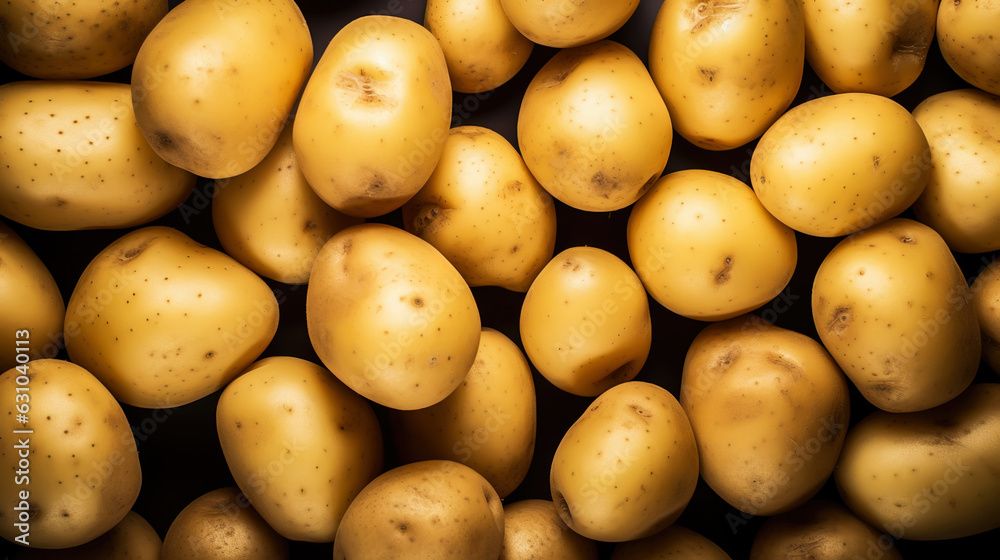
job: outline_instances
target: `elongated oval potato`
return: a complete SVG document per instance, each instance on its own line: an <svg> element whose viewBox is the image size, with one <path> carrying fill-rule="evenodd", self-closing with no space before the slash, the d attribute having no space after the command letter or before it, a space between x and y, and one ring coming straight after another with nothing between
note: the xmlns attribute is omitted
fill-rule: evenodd
<svg viewBox="0 0 1000 560"><path fill-rule="evenodd" d="M369 399L390 408L410 410L428 407L441 401L460 385L472 366L479 346L481 326L478 308L470 288L455 268L433 246L401 229L384 224L370 223L348 228L335 235L321 249L311 274L306 297L307 328L313 348L326 366L349 387Z"/></svg>
<svg viewBox="0 0 1000 560"><path fill-rule="evenodd" d="M589 211L614 211L630 205L649 189L665 168L672 144L671 116L649 73L638 57L625 46L609 39L585 46L561 50L544 65L530 82L521 102L517 124L517 141L526 165L541 185L557 199L574 208Z"/></svg>
<svg viewBox="0 0 1000 560"><path fill-rule="evenodd" d="M222 246L229 255L260 275L289 284L303 284L307 282L317 254L328 239L344 228L363 223L361 219L344 215L325 204L312 189L302 174L292 147L292 126L286 126L274 147L261 163L245 173L224 181L216 181L217 189L211 204L214 229Z"/></svg>
<svg viewBox="0 0 1000 560"><path fill-rule="evenodd" d="M976 311L982 334L982 357L984 362L1000 375L1000 262L993 261L979 273L970 286L973 296L973 304Z"/></svg>
<svg viewBox="0 0 1000 560"><path fill-rule="evenodd" d="M694 435L687 416L676 399L662 387L644 382L630 381L613 387L602 393L565 433L553 456L550 473L550 483L553 499L564 522L577 533L594 540L616 542L639 539L663 530L679 517L692 497L698 478L699 457Z"/></svg>
<svg viewBox="0 0 1000 560"><path fill-rule="evenodd" d="M137 128L128 84L73 81L21 81L0 85L0 156L6 165L0 179L0 215L34 228L56 231L129 227L147 223L173 210L187 198L195 184L195 176L166 162L154 152Z"/></svg>
<svg viewBox="0 0 1000 560"><path fill-rule="evenodd" d="M452 93L446 60L438 40L421 25L401 17L373 15L354 20L340 29L330 42L304 89L294 125L293 140L296 156L309 183L328 204L346 214L363 217L380 216L398 208L423 186L440 158L451 120Z"/></svg>
<svg viewBox="0 0 1000 560"><path fill-rule="evenodd" d="M972 88L945 92L925 98L912 112L930 144L930 179L924 191L912 207L919 220L930 226L942 236L952 250L965 253L981 253L1000 249L1000 178L1000 145L995 132L1000 129L1000 98Z"/></svg>
<svg viewBox="0 0 1000 560"><path fill-rule="evenodd" d="M136 57L131 77L132 96L139 127L153 149L166 161L206 178L223 178L238 175L254 167L265 157L275 143L310 72L313 60L313 48L310 33L302 14L293 0L249 0L240 2L212 0L185 0L169 12L148 35Z"/></svg>
<svg viewBox="0 0 1000 560"><path fill-rule="evenodd" d="M743 314L770 301L782 291L791 279L797 263L797 245L794 231L773 217L762 205L751 188L735 178L713 171L690 169L672 173L659 179L632 208L627 227L627 239L630 258L647 291L663 306L685 317L705 321L723 320Z"/></svg>
<svg viewBox="0 0 1000 560"><path fill-rule="evenodd" d="M168 11L168 0L135 0L128 2L117 0L89 0L85 2L66 2L26 0L14 0L0 4L0 29L4 30L5 40L0 41L0 60L15 70L32 77L46 79L85 79L97 77L123 68L133 63L141 44L156 24Z"/></svg>
<svg viewBox="0 0 1000 560"><path fill-rule="evenodd" d="M93 540L79 546L66 549L43 549L19 548L14 554L11 560L159 560L162 546L162 540L154 528L142 517L134 511L130 511L119 523L102 535Z"/></svg>
<svg viewBox="0 0 1000 560"><path fill-rule="evenodd" d="M144 408L171 408L189 403L224 387L262 353L278 330L278 302L265 282L227 255L202 245L174 228L153 226L130 232L101 251L85 268L68 302L65 323L66 348L72 360L89 369L121 402Z"/></svg>
<svg viewBox="0 0 1000 560"><path fill-rule="evenodd" d="M504 505L504 543L498 560L599 560L599 555L596 543L571 530L561 519L554 503L549 500L527 499L514 502L509 502Z"/></svg>
<svg viewBox="0 0 1000 560"><path fill-rule="evenodd" d="M937 41L944 59L961 78L977 88L995 95L1000 95L1000 66L997 62L1000 57L1000 34L996 33L1000 26L1000 5L991 0L979 0L949 1L945 0L940 3L936 22Z"/></svg>
<svg viewBox="0 0 1000 560"><path fill-rule="evenodd" d="M649 45L650 73L665 101L671 116L674 129L687 140L702 148L713 150L726 150L741 146L760 136L791 104L801 84L805 59L805 30L800 3L794 0L779 1L751 0L739 2L716 0L705 2L664 2L657 13Z"/></svg>
<svg viewBox="0 0 1000 560"><path fill-rule="evenodd" d="M877 411L862 420L849 431L835 476L838 489L846 504L859 516L878 529L899 538L914 540L939 540L960 538L1000 528L1000 460L997 449L1000 444L1000 384L973 384L967 391L947 404L925 411L903 414Z"/></svg>
<svg viewBox="0 0 1000 560"><path fill-rule="evenodd" d="M845 437L850 415L850 397L846 377L822 345L805 335L775 326L750 315L709 326L698 334L687 351L681 379L680 400L697 438L702 476L708 485L729 504L750 515L775 515L802 505L819 491L833 471Z"/></svg>
<svg viewBox="0 0 1000 560"><path fill-rule="evenodd" d="M633 541L616 544L610 560L653 560L666 559L689 560L731 560L730 556L712 541L696 532L676 524L654 535Z"/></svg>
<svg viewBox="0 0 1000 560"><path fill-rule="evenodd" d="M930 176L930 149L921 128L909 112L893 100L877 95L862 93L847 93L817 98L794 107L781 116L764 134L755 148L751 160L750 172L752 185L760 201L771 214L797 231L815 236L832 237L847 235L893 218L908 208L922 194Z"/></svg>
<svg viewBox="0 0 1000 560"><path fill-rule="evenodd" d="M622 27L635 11L639 4L639 0L598 0L583 2L576 0L500 0L503 8L513 25L531 41L546 46L560 48L577 47L603 39Z"/></svg>
<svg viewBox="0 0 1000 560"><path fill-rule="evenodd" d="M0 479L0 535L13 543L20 534L30 547L47 549L75 547L91 541L113 528L126 517L139 495L142 479L137 448L129 423L121 406L107 389L86 369L64 360L42 359L9 370L0 376L0 398L9 404L9 413L0 415L0 429L9 443L0 448L0 470L10 475ZM16 434L14 430L29 430L27 434ZM27 400L16 396L29 395Z"/></svg>
<svg viewBox="0 0 1000 560"><path fill-rule="evenodd" d="M824 345L865 398L880 409L892 412L914 412L940 405L959 395L972 381L978 369L981 353L980 330L969 286L954 257L939 234L919 222L897 218L843 240L828 253L818 269L813 283L812 309L815 326Z"/></svg>
<svg viewBox="0 0 1000 560"><path fill-rule="evenodd" d="M553 256L556 236L556 212L552 197L536 181L513 146L501 135L484 127L462 126L449 131L441 159L425 185L402 208L404 228L430 243L449 259L471 286L496 285L514 291L525 292L539 272Z"/></svg>
<svg viewBox="0 0 1000 560"><path fill-rule="evenodd" d="M344 512L360 490L381 472L383 456L381 429L369 402L346 387L325 368L299 358L277 356L259 360L226 387L218 402L216 420L220 443L227 464L237 484L263 519L281 535L291 540L314 542L332 542Z"/></svg>

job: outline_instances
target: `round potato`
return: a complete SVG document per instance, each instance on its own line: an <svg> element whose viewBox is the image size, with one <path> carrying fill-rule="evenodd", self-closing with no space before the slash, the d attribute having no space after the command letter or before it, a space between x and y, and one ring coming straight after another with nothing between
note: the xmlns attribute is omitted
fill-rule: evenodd
<svg viewBox="0 0 1000 560"><path fill-rule="evenodd" d="M717 545L707 538L689 529L675 524L656 534L642 539L618 544L612 553L611 560L656 560L665 559L688 560L731 560L730 556Z"/></svg>
<svg viewBox="0 0 1000 560"><path fill-rule="evenodd" d="M960 77L977 88L995 95L1000 95L1000 65L996 64L1000 57L1000 34L996 33L1000 26L1000 4L992 0L941 1L937 16L936 32L938 44L945 60Z"/></svg>
<svg viewBox="0 0 1000 560"><path fill-rule="evenodd" d="M545 64L530 82L521 102L517 124L518 144L528 168L541 185L557 199L574 208L589 211L612 211L626 207L643 195L664 170L672 144L671 116L643 62L627 47L608 39L589 45L560 51Z"/></svg>
<svg viewBox="0 0 1000 560"><path fill-rule="evenodd" d="M781 116L763 135L753 152L750 169L752 186L764 207L782 222L800 232L815 236L832 237L846 235L885 221L903 212L921 195L930 177L930 152L927 140L916 121L907 110L894 101L883 96L863 93L847 93L817 98L794 107Z"/></svg>
<svg viewBox="0 0 1000 560"><path fill-rule="evenodd" d="M798 560L804 557L814 560L839 560L847 558L877 558L881 560L902 560L902 556L894 545L894 539L877 531L871 526L861 520L839 503L826 500L813 500L794 510L768 519L755 536L750 555L750 560Z"/></svg>
<svg viewBox="0 0 1000 560"><path fill-rule="evenodd" d="M645 196L634 205L627 225L627 239L630 258L647 291L663 306L682 316L703 321L723 320L743 314L770 301L782 291L791 279L797 262L797 248L795 232L772 216L761 204L751 188L733 177L712 171L691 169L672 173L659 179Z"/></svg>
<svg viewBox="0 0 1000 560"><path fill-rule="evenodd" d="M545 46L561 48L582 46L603 39L623 26L635 11L640 0L599 0L584 2L576 0L500 0L503 8L513 25L531 41Z"/></svg>
<svg viewBox="0 0 1000 560"><path fill-rule="evenodd" d="M551 500L529 499L504 504L504 541L499 560L599 560L597 544L569 529L559 515L555 505Z"/></svg>
<svg viewBox="0 0 1000 560"><path fill-rule="evenodd" d="M1000 261L993 261L977 275L971 286L974 307L975 307L982 334L982 357L984 362L996 372L1000 374Z"/></svg>
<svg viewBox="0 0 1000 560"><path fill-rule="evenodd" d="M130 511L121 521L107 532L93 540L76 547L55 550L43 549L21 548L13 556L11 560L159 560L162 546L162 541L155 529L142 517L134 511Z"/></svg>
<svg viewBox="0 0 1000 560"><path fill-rule="evenodd" d="M455 266L471 286L495 285L514 291L525 292L538 273L553 256L556 232L556 211L552 198L536 181L513 146L498 133L482 127L464 126L450 130L440 162L423 188L401 208L405 229L435 246Z"/></svg>

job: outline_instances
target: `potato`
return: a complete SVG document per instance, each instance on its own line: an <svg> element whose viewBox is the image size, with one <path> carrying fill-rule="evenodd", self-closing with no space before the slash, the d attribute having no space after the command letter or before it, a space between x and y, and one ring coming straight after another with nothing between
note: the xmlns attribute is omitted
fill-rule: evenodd
<svg viewBox="0 0 1000 560"><path fill-rule="evenodd" d="M577 533L594 540L617 542L639 539L663 530L678 518L692 497L698 478L699 457L694 434L686 414L674 397L662 387L646 382L630 381L611 388L601 394L564 434L553 456L550 473L550 485L553 499L564 522Z"/></svg>
<svg viewBox="0 0 1000 560"><path fill-rule="evenodd" d="M527 292L522 305L519 322L521 341L528 358L543 376L560 389L579 396L597 396L610 387L634 378L644 364L651 348L652 332L648 300L640 280L628 265L611 253L595 247L573 247L561 252L546 265Z"/></svg>
<svg viewBox="0 0 1000 560"><path fill-rule="evenodd" d="M832 473L843 443L850 414L850 398L847 379L821 344L801 333L774 326L751 315L705 327L694 339L685 357L679 398L697 439L702 477L715 492L732 506L750 515L774 515L798 507L818 492Z"/></svg>
<svg viewBox="0 0 1000 560"><path fill-rule="evenodd" d="M651 77L640 59L628 48L613 41L605 40L589 45L560 51L543 66L530 82L521 102L517 123L517 141L526 165L541 185L557 199L574 208L589 211L614 211L632 204L648 189L664 170L672 144L671 116Z"/></svg>
<svg viewBox="0 0 1000 560"><path fill-rule="evenodd" d="M440 44L428 30L414 22L400 17L373 15L353 20L338 31L327 47L303 91L293 130L293 143L303 174L320 197L337 210L353 216L368 217L380 216L398 208L416 193L427 180L439 160L451 121L452 93L446 60Z"/></svg>
<svg viewBox="0 0 1000 560"><path fill-rule="evenodd" d="M218 402L216 420L221 448L235 481L263 519L283 537L297 541L332 542L345 510L360 490L381 472L383 456L381 429L369 403L341 383L326 369L300 358L277 356L258 361L226 387Z"/></svg>
<svg viewBox="0 0 1000 560"><path fill-rule="evenodd" d="M559 516L555 504L549 500L528 499L504 504L504 543L498 560L599 560L597 544L569 529Z"/></svg>
<svg viewBox="0 0 1000 560"><path fill-rule="evenodd" d="M650 72L667 105L675 131L693 144L709 150L727 150L741 146L760 136L790 105L799 89L803 73L805 54L805 30L800 2L790 1L770 2L766 0L728 2L718 1L706 2L665 2L661 4L654 23L649 46Z"/></svg>
<svg viewBox="0 0 1000 560"><path fill-rule="evenodd" d="M924 99L912 112L930 144L930 177L928 185L913 206L917 218L931 227L943 237L953 251L968 253L990 252L1000 248L1000 201L996 195L1000 188L1000 146L995 135L1000 128L1000 98L975 89L963 89L944 92Z"/></svg>
<svg viewBox="0 0 1000 560"><path fill-rule="evenodd" d="M278 302L265 282L228 256L198 243L174 228L153 226L131 231L102 250L83 271L69 300L65 322L66 348L71 359L90 370L121 402L144 408L171 408L189 403L222 388L261 354L276 333L278 322Z"/></svg>
<svg viewBox="0 0 1000 560"><path fill-rule="evenodd" d="M499 331L483 328L475 361L461 385L442 401L427 408L409 411L390 411L394 442L400 459L405 462L439 459L459 462L474 469L486 479L501 498L505 498L524 480L533 457L536 429L536 408L534 382L529 364L517 345Z"/></svg>
<svg viewBox="0 0 1000 560"><path fill-rule="evenodd" d="M1000 261L993 261L982 270L973 281L971 289L973 296L973 304L975 308L982 335L982 360L996 372L1000 374Z"/></svg>
<svg viewBox="0 0 1000 560"><path fill-rule="evenodd" d="M470 468L456 462L435 460L413 463L397 467L382 474L365 487L345 513L334 543L333 560L432 559L450 557L466 560L494 560L499 557L504 535L504 512L501 501L495 491L483 477Z"/></svg>
<svg viewBox="0 0 1000 560"><path fill-rule="evenodd" d="M156 24L168 11L168 0L135 0L131 2L108 0L89 0L85 2L38 2L34 0L13 0L0 5L0 29L4 30L5 40L0 41L0 60L15 70L32 77L46 79L87 79L110 73L132 64L143 41Z"/></svg>
<svg viewBox="0 0 1000 560"><path fill-rule="evenodd" d="M977 88L995 95L1000 95L1000 65L996 64L1000 56L1000 36L996 33L1000 25L1000 6L994 0L966 0L964 1L942 1L937 14L937 41L944 59L961 78Z"/></svg>
<svg viewBox="0 0 1000 560"><path fill-rule="evenodd" d="M0 215L34 228L56 231L131 227L149 222L166 214L182 203L194 189L195 176L169 164L154 152L137 128L128 84L68 81L19 81L0 85L0 155L5 163L4 173L0 177Z"/></svg>
<svg viewBox="0 0 1000 560"><path fill-rule="evenodd" d="M335 235L321 249L311 274L306 297L306 316L308 332L313 347L324 364L349 387L369 399L390 408L410 410L428 407L441 401L460 385L472 366L479 346L481 325L478 308L470 288L455 268L433 247L421 239L393 226L371 223L348 228Z"/></svg>
<svg viewBox="0 0 1000 560"><path fill-rule="evenodd" d="M535 45L520 33L507 17L500 0L427 0L423 24L439 42L446 60L452 90L465 93L479 93L494 89L510 80L526 63Z"/></svg>
<svg viewBox="0 0 1000 560"><path fill-rule="evenodd" d="M750 560L780 560L784 559L839 560L846 558L878 558L882 560L902 560L902 556L894 545L894 540L861 520L839 503L826 500L813 500L791 511L768 519L755 536L750 554Z"/></svg>
<svg viewBox="0 0 1000 560"><path fill-rule="evenodd" d="M211 205L214 229L222 246L228 254L258 274L289 284L303 284L307 282L315 258L323 244L336 233L344 228L362 223L361 219L344 215L325 204L307 183L296 160L292 144L292 126L286 126L274 147L261 163L249 171L223 182L216 182L217 189Z"/></svg>
<svg viewBox="0 0 1000 560"><path fill-rule="evenodd" d="M929 179L930 157L928 142L916 121L906 109L887 97L862 93L846 93L813 99L790 109L767 130L755 148L751 160L751 183L758 197L767 210L785 224L800 232L815 236L832 237L847 235L893 218L909 207L922 193Z"/></svg>
<svg viewBox="0 0 1000 560"><path fill-rule="evenodd" d="M8 226L0 221L0 309L6 310L0 317L0 331L8 336L8 343L0 347L0 369L5 371L31 359L54 358L62 347L65 306L59 287L45 264L25 242Z"/></svg>
<svg viewBox="0 0 1000 560"><path fill-rule="evenodd" d="M603 39L623 26L635 11L640 0L601 0L586 2L574 0L500 0L503 8L513 25L531 41L545 46L561 48L582 46Z"/></svg>
<svg viewBox="0 0 1000 560"><path fill-rule="evenodd" d="M252 560L265 559L284 560L290 558L288 543L265 522L236 487L227 487L208 492L187 505L172 522L164 539L160 560Z"/></svg>
<svg viewBox="0 0 1000 560"><path fill-rule="evenodd" d="M139 128L153 149L166 161L206 178L224 178L241 174L256 166L267 154L276 141L312 69L313 49L310 33L302 14L293 0L251 0L243 2L210 0L185 0L175 7L151 31L136 55L131 78L132 96Z"/></svg>
<svg viewBox="0 0 1000 560"><path fill-rule="evenodd" d="M136 512L131 511L126 514L125 518L107 532L93 540L79 546L66 549L49 550L45 549L20 548L15 553L11 560L94 560L159 560L162 546L162 541L154 528Z"/></svg>
<svg viewBox="0 0 1000 560"><path fill-rule="evenodd" d="M656 534L642 539L618 544L614 550L610 560L652 560L674 558L680 560L731 560L730 556L723 551L720 547L705 537L689 529L675 524Z"/></svg>
<svg viewBox="0 0 1000 560"><path fill-rule="evenodd" d="M553 256L556 232L556 211L552 198L536 181L513 146L501 135L489 129L475 126L462 126L450 130L440 162L422 189L402 207L403 220L406 230L430 243L447 257L471 286L494 285L524 293L538 273Z"/></svg>
<svg viewBox="0 0 1000 560"><path fill-rule="evenodd" d="M981 354L980 331L971 293L963 274L944 241L936 232L919 222L898 218L844 239L824 258L814 278L812 297L812 314L818 334L824 345L864 397L880 409L892 412L914 412L943 404L961 393L972 381L978 368Z"/></svg>
<svg viewBox="0 0 1000 560"><path fill-rule="evenodd" d="M835 92L865 92L889 97L894 96L910 86L922 72L933 37L939 0L884 0L873 2L853 2L842 0L810 0L802 3L806 35L805 43L807 60L820 79Z"/></svg>
<svg viewBox="0 0 1000 560"><path fill-rule="evenodd" d="M878 411L865 418L849 431L835 475L838 488L846 504L864 520L897 539L928 540L956 539L1000 528L1000 458L997 453L997 435L1000 431L1000 384L976 384L951 402L926 411L903 414L895 414Z"/></svg>
<svg viewBox="0 0 1000 560"><path fill-rule="evenodd" d="M634 206L628 219L627 240L630 258L647 291L662 305L681 316L704 321L722 320L740 315L769 302L782 291L791 279L797 263L797 245L794 231L773 217L761 204L751 188L733 177L712 171L689 169L672 173L659 179Z"/></svg>
<svg viewBox="0 0 1000 560"><path fill-rule="evenodd" d="M60 360L42 359L18 366L0 375L0 398L10 406L8 412L0 416L0 430L5 439L0 451L0 470L8 474L0 482L0 536L10 541L37 548L53 549L79 546L104 534L124 519L138 497L142 478L136 444L128 421L120 405L91 373L76 364Z"/></svg>

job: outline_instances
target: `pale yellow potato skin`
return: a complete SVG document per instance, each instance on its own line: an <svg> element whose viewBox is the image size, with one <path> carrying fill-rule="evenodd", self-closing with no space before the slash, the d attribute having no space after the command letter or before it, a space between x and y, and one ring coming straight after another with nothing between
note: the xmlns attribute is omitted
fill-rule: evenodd
<svg viewBox="0 0 1000 560"><path fill-rule="evenodd" d="M1 480L0 536L12 542L21 533L13 524L20 522L15 508L22 499L21 491L28 491L27 503L31 509L28 540L31 547L49 549L79 546L109 531L126 517L139 495L142 477L136 445L128 420L119 403L89 371L75 364L61 360L43 359L27 363L27 383L17 383L24 370L10 369L0 377L0 397L10 404L11 414L0 415L0 427L10 443L0 448L0 470L9 474ZM26 479L20 481L16 474L23 449L14 448L24 441L18 438L26 438L30 464ZM13 412L18 404L26 404L29 422L21 424ZM17 387L28 387L28 400L17 399ZM13 430L33 430L30 435L13 434Z"/></svg>
<svg viewBox="0 0 1000 560"><path fill-rule="evenodd" d="M937 15L936 31L938 44L945 60L960 77L977 88L996 95L1000 95L1000 65L996 64L1000 56L1000 35L996 34L1000 26L1000 5L994 0L965 0L958 2L945 0L941 2Z"/></svg>
<svg viewBox="0 0 1000 560"><path fill-rule="evenodd" d="M754 539L750 554L750 560L789 560L807 558L811 560L841 560L847 558L879 558L885 560L902 560L902 556L895 545L895 539L882 533L860 519L840 503L827 500L813 500L796 509L767 520L760 529Z"/></svg>
<svg viewBox="0 0 1000 560"><path fill-rule="evenodd" d="M812 309L814 323L821 341L863 396L876 407L889 412L914 412L943 404L960 394L972 382L979 366L981 351L980 330L969 287L954 257L941 237L926 225L907 219L897 218L845 239L831 250L818 268L813 284Z"/></svg>
<svg viewBox="0 0 1000 560"><path fill-rule="evenodd" d="M434 459L449 460L465 464L480 473L503 499L516 489L526 476L533 457L536 431L536 407L534 383L529 363L517 345L499 331L483 328L476 359L461 385L439 403L423 409L407 411L390 410L393 439L401 462L412 462Z"/></svg>
<svg viewBox="0 0 1000 560"><path fill-rule="evenodd" d="M572 529L585 537L600 541L619 542L643 538L663 530L679 517L692 497L697 483L699 458L694 434L686 414L676 399L662 387L647 382L629 381L613 387L602 393L565 433L553 456L550 472L550 483L553 499L564 522Z"/></svg>
<svg viewBox="0 0 1000 560"><path fill-rule="evenodd" d="M495 560L499 556L504 536L504 510L499 496L483 477L470 468L452 461L432 460L403 465L385 472L365 487L345 513L333 547L333 560L379 560L390 558L421 560L433 560L449 557L466 560Z"/></svg>
<svg viewBox="0 0 1000 560"><path fill-rule="evenodd" d="M68 302L64 330L69 358L89 369L122 402L143 408L169 408L191 403L225 386L262 353L278 330L278 302L265 282L226 254L202 245L175 229L158 225L132 231L103 249L84 270Z"/></svg>
<svg viewBox="0 0 1000 560"><path fill-rule="evenodd" d="M517 124L518 145L527 167L542 186L557 199L574 208L587 211L612 211L626 207L643 195L664 170L672 144L671 116L647 69L635 53L617 42L604 40L586 46L560 50L542 67L529 84L521 102Z"/></svg>
<svg viewBox="0 0 1000 560"><path fill-rule="evenodd" d="M794 107L782 115L764 134L755 148L751 160L751 183L760 201L771 214L797 231L818 237L833 237L847 235L893 218L909 207L922 193L930 177L930 150L920 126L908 111L893 100L877 95L862 93L845 93L817 98Z"/></svg>
<svg viewBox="0 0 1000 560"><path fill-rule="evenodd" d="M184 201L195 186L195 176L166 162L154 152L136 126L128 84L75 81L20 81L0 85L0 154L6 166L0 178L0 215L34 228L59 231L89 229L124 228L143 224L165 215Z"/></svg>
<svg viewBox="0 0 1000 560"><path fill-rule="evenodd" d="M292 141L292 128L289 124L284 130L269 154L257 166L243 174L215 183L217 190L212 200L212 218L215 231L224 250L234 258L258 274L288 284L303 284L307 282L316 256L324 243L338 231L362 223L362 219L345 215L330 207L318 197L305 179L295 157Z"/></svg>
<svg viewBox="0 0 1000 560"><path fill-rule="evenodd" d="M945 92L926 98L912 112L930 144L931 164L929 184L913 206L917 218L931 227L943 237L953 251L965 253L981 253L1000 249L1000 166L1000 149L995 132L1000 129L1000 98L972 88Z"/></svg>
<svg viewBox="0 0 1000 560"><path fill-rule="evenodd" d="M534 499L528 499L504 504L504 541L499 560L598 560L599 556L596 543L571 530L561 519L554 503L550 500Z"/></svg>
<svg viewBox="0 0 1000 560"><path fill-rule="evenodd" d="M847 379L822 345L805 335L775 326L751 315L708 326L698 334L687 351L681 379L680 400L697 438L702 478L720 497L737 509L753 515L773 515L793 509L810 499L826 482L834 468L845 437L850 414L850 400Z"/></svg>
<svg viewBox="0 0 1000 560"><path fill-rule="evenodd" d="M64 300L53 276L41 259L9 226L0 221L0 308L6 311L0 315L0 332L8 334L9 343L0 348L0 369L5 370L16 366L19 353L31 359L52 358L60 351L63 339L62 335L65 312ZM19 335L17 331L28 331ZM25 341L19 345L16 341ZM19 347L26 351L19 352Z"/></svg>
<svg viewBox="0 0 1000 560"><path fill-rule="evenodd" d="M632 208L627 227L627 241L630 258L647 291L663 306L680 315L701 321L716 321L735 317L763 305L779 294L789 282L797 264L797 245L794 231L773 217L760 203L752 189L737 179L714 171L690 169L675 172L660 178Z"/></svg>
<svg viewBox="0 0 1000 560"><path fill-rule="evenodd" d="M28 76L45 79L87 79L110 73L132 64L142 42L156 24L168 11L168 0L138 0L127 2L112 0L89 0L85 2L72 2L25 0L16 0L0 5L0 27L4 30L5 40L0 41L0 61Z"/></svg>
<svg viewBox="0 0 1000 560"><path fill-rule="evenodd" d="M453 91L467 93L480 93L494 89L510 80L526 63L535 44L522 35L507 17L500 0L427 0L423 24L439 42L446 60Z"/></svg>
<svg viewBox="0 0 1000 560"><path fill-rule="evenodd" d="M297 158L308 182L329 205L344 213L367 218L383 215L400 207L424 185L439 160L451 122L452 92L446 59L438 40L420 24L400 17L373 15L353 20L342 28L329 43L304 89L294 124L293 141Z"/></svg>
<svg viewBox="0 0 1000 560"><path fill-rule="evenodd" d="M175 7L152 30L140 48L133 66L131 84L136 117L141 131L154 150L165 160L200 176L214 179L235 176L253 168L266 156L277 139L309 75L313 61L313 48L310 33L300 10L293 0L251 0L244 2L224 2L217 0L186 0Z"/></svg>
<svg viewBox="0 0 1000 560"><path fill-rule="evenodd" d="M578 0L500 0L503 8L513 25L531 41L546 46L560 48L577 47L603 39L622 27L635 11L640 0L601 0L582 2Z"/></svg>
<svg viewBox="0 0 1000 560"><path fill-rule="evenodd" d="M595 247L572 247L556 255L538 275L524 298L519 320L521 342L530 361L546 379L562 390L580 396L596 396L612 386L633 379L645 363L651 347L652 331L648 299L639 277L621 259L609 252Z"/></svg>
<svg viewBox="0 0 1000 560"><path fill-rule="evenodd" d="M286 560L290 558L287 541L274 531L255 510L238 488L228 487L211 491L199 497L185 507L172 522L164 538L160 560L254 560L261 559Z"/></svg>
<svg viewBox="0 0 1000 560"><path fill-rule="evenodd" d="M612 553L611 560L656 560L663 559L686 560L731 560L730 556L716 544L707 538L687 528L675 524L658 533L642 539L618 544Z"/></svg>
<svg viewBox="0 0 1000 560"><path fill-rule="evenodd" d="M324 364L346 385L366 398L390 408L405 410L424 408L440 402L460 385L472 366L479 346L481 326L478 306L467 283L443 255L426 242L404 230L384 224L369 223L348 228L335 235L322 248L313 267L306 295L306 315L308 332L313 347Z"/></svg>
<svg viewBox="0 0 1000 560"><path fill-rule="evenodd" d="M126 514L125 518L107 532L86 544L66 549L49 550L43 549L18 548L11 559L16 560L159 560L163 541L152 526L136 512L131 511Z"/></svg>
<svg viewBox="0 0 1000 560"><path fill-rule="evenodd" d="M850 429L835 475L837 485L844 502L860 517L880 530L899 538L922 541L962 538L1000 527L1000 482L996 475L1000 468L1000 462L996 450L1000 442L1000 384L973 384L965 393L945 405L925 411L898 415L878 410Z"/></svg>
<svg viewBox="0 0 1000 560"><path fill-rule="evenodd" d="M805 20L806 39L805 44L807 60L820 79L836 93L851 92L864 92L891 97L909 87L922 72L934 34L939 0L886 0L861 2L849 0L802 0L802 9Z"/></svg>
<svg viewBox="0 0 1000 560"><path fill-rule="evenodd" d="M984 362L996 372L1000 374L1000 262L993 261L990 265L983 269L973 281L970 288L973 295L973 303L975 307L982 335L982 357Z"/></svg>
<svg viewBox="0 0 1000 560"><path fill-rule="evenodd" d="M727 150L741 146L760 136L791 104L801 84L805 59L805 28L800 4L796 0L725 2L718 0L707 2L663 2L653 26L649 47L650 72L670 112L674 129L687 140L700 147L711 150Z"/></svg>
<svg viewBox="0 0 1000 560"><path fill-rule="evenodd" d="M461 126L450 131L440 160L426 184L402 208L405 229L430 243L448 258L471 286L496 285L516 292L525 292L538 273L553 256L556 236L556 211L552 197L536 181L513 146L501 135L489 129L476 126Z"/></svg>

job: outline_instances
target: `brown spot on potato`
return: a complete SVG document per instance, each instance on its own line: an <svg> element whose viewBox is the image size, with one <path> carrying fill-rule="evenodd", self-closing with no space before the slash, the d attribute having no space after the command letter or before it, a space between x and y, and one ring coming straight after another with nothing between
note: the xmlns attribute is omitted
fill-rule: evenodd
<svg viewBox="0 0 1000 560"><path fill-rule="evenodd" d="M828 332L841 337L853 321L852 310L851 306L838 306L834 311L826 326Z"/></svg>
<svg viewBox="0 0 1000 560"><path fill-rule="evenodd" d="M343 71L337 75L335 87L354 96L354 104L377 108L389 108L397 106L397 100L383 93L380 83L393 76L390 72L380 69L373 73L362 68L358 68L355 72Z"/></svg>
<svg viewBox="0 0 1000 560"><path fill-rule="evenodd" d="M710 368L713 372L723 373L729 369L739 356L739 351L734 348L729 348Z"/></svg>
<svg viewBox="0 0 1000 560"><path fill-rule="evenodd" d="M591 180L592 185L599 190L604 191L614 190L618 188L619 184L617 180L612 177L608 177L603 172L599 171L592 175Z"/></svg>
<svg viewBox="0 0 1000 560"><path fill-rule="evenodd" d="M875 155L874 157L873 155L873 170L877 171L879 169L880 165L881 158L879 155Z"/></svg>
<svg viewBox="0 0 1000 560"><path fill-rule="evenodd" d="M718 68L714 67L699 67L698 69L701 75L703 80L710 82L714 82L714 78L718 72Z"/></svg>
<svg viewBox="0 0 1000 560"><path fill-rule="evenodd" d="M446 216L439 205L431 203L418 205L417 210L411 222L414 232L417 236L421 236L433 228L436 228L446 221Z"/></svg>
<svg viewBox="0 0 1000 560"><path fill-rule="evenodd" d="M648 423L647 419L653 417L652 411L635 404L632 404L628 406L633 412L643 419L643 421Z"/></svg>
<svg viewBox="0 0 1000 560"><path fill-rule="evenodd" d="M729 281L731 277L731 272L733 264L733 257L729 255L725 257L723 268L717 273L715 273L715 282L718 284L723 284Z"/></svg>
<svg viewBox="0 0 1000 560"><path fill-rule="evenodd" d="M135 246L123 249L121 251L115 262L117 264L125 264L137 258L157 237L153 237L143 241L139 244Z"/></svg>
<svg viewBox="0 0 1000 560"><path fill-rule="evenodd" d="M720 23L734 14L746 8L748 0L694 0L689 2L688 17L691 26L690 33L696 33L715 23Z"/></svg>
<svg viewBox="0 0 1000 560"><path fill-rule="evenodd" d="M900 235L899 240L901 243L908 244L916 244L917 242L915 238L911 235L907 233L903 233L905 234Z"/></svg>

